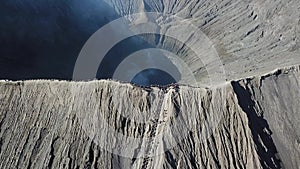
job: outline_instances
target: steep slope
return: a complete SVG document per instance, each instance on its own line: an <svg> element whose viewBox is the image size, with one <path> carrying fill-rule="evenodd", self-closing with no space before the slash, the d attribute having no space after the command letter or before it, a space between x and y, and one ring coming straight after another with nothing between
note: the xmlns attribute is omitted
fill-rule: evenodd
<svg viewBox="0 0 300 169"><path fill-rule="evenodd" d="M300 95L299 90L300 70L300 66L282 69L279 69L270 74L257 78L248 79L238 82L234 82L233 85L240 100L242 103L247 97L250 99L247 105L256 105L256 110L253 110L268 121L262 121L258 123L254 122L255 127L265 126L264 130L266 130L271 134L273 133L272 137L282 160L286 168L299 168L300 164L300 126L299 128L300 117L299 113L300 109ZM251 112L251 110L247 108L245 103L243 103L246 110Z"/></svg>
<svg viewBox="0 0 300 169"><path fill-rule="evenodd" d="M299 66L282 69L265 76L236 81L214 88L208 89L194 88L186 86L172 86L164 88L153 87L149 88L143 88L111 81L75 82L53 81L33 81L15 82L1 81L0 86L0 168L282 168L298 168L299 162L300 146L299 142L300 130L298 126L299 120L299 87L300 73Z"/></svg>
<svg viewBox="0 0 300 169"><path fill-rule="evenodd" d="M118 0L104 0L109 4L122 16L140 12L158 12L166 15L171 14L183 18L183 21L191 22L203 32L213 43L224 65L228 79L232 80L249 77L249 76L265 74L275 69L296 64L300 64L299 50L300 20L300 2L297 0L286 0L282 1L270 0L263 1L257 0L239 0L235 1L229 0L206 0L190 1L168 0L132 0L128 1ZM162 38L158 44L167 48L174 45L166 38ZM181 54L183 49L180 47L173 50L177 53ZM197 66L206 66L199 62ZM142 18L145 22L149 19ZM166 33L162 31L163 36Z"/></svg>

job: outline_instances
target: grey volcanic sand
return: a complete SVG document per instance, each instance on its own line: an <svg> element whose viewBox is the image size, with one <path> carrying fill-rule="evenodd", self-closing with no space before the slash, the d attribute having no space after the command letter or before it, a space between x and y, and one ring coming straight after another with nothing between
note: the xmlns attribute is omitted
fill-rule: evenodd
<svg viewBox="0 0 300 169"><path fill-rule="evenodd" d="M39 79L60 79L71 80L75 62L81 48L87 39L103 25L116 18L136 12L151 12L156 11L168 14L175 14L192 22L203 31L213 43L224 66L227 80L209 88L196 88L184 85L175 87L161 88L155 87L143 88L124 83L106 80L86 82L55 81L45 80L11 82L12 81L0 81L0 168L213 168L300 168L300 140L299 91L300 72L299 68L300 4L299 0L234 1L230 0L190 1L161 0L127 1L119 0L93 1L47 1L39 2L27 0L23 1L11 0L3 3L0 8L1 34L0 78L14 80ZM144 36L150 38L144 43L140 43L140 37L134 37L121 43L108 56L98 71L98 79L110 78L117 65L131 52L149 47L163 46L170 47L173 41L161 40L156 44L151 43L151 37ZM217 124L210 127L205 126L211 117L218 119ZM149 138L149 140L136 143L131 138ZM95 123L100 115L104 117L105 123ZM206 69L202 63L193 62L200 69ZM110 137L116 132L127 137ZM182 128L183 123L189 128L188 132ZM169 126L173 126L175 130L167 130ZM179 54L182 49L174 47ZM135 123L142 118L144 123ZM122 116L120 112L129 113ZM140 84L146 83L138 80Z"/></svg>
<svg viewBox="0 0 300 169"><path fill-rule="evenodd" d="M266 73L275 69L300 63L299 50L299 35L300 31L299 24L299 2L295 0L277 1L270 0L262 2L258 1L220 1L216 0L210 1L152 1L144 1L134 0L126 3L120 0L96 1L88 0L83 3L77 0L69 1L46 1L40 2L29 0L21 1L13 0L2 3L0 11L1 24L0 29L0 49L1 53L0 62L0 78L13 80L38 79L60 79L71 80L74 67L77 57L84 44L92 34L106 24L119 17L137 12L162 12L166 14L174 14L191 22L207 35L214 45L224 66L227 80L233 80ZM111 78L118 64L133 52L150 47L163 46L166 50L175 44L172 40L165 38L155 43L147 42L137 37L132 37L116 45L107 55L99 67L97 78L102 79ZM159 79L161 73L156 71L151 78L159 84L169 83L173 82L172 78L166 75ZM134 82L146 83L142 78L151 75L151 71L140 74ZM182 53L181 45L172 49L172 53ZM205 71L206 65L198 61L193 63ZM165 82L160 82L160 79L169 79ZM117 31L122 31L117 28L113 28ZM204 71L203 76L208 76ZM170 62L169 67L174 66Z"/></svg>
<svg viewBox="0 0 300 169"><path fill-rule="evenodd" d="M225 84L217 88L205 89L180 86L175 90L174 88L162 89L155 87L145 89L127 84L111 81L74 82L54 81L32 81L16 82L0 81L0 120L1 134L0 168L168 168L298 168L300 153L299 134L299 96L300 66L278 70L263 76L250 78ZM212 118L217 120L215 124L208 120ZM133 142L132 138L137 138L138 143ZM207 128L206 122L210 123L211 127ZM211 129L209 134L205 129ZM173 130L166 130L171 126Z"/></svg>

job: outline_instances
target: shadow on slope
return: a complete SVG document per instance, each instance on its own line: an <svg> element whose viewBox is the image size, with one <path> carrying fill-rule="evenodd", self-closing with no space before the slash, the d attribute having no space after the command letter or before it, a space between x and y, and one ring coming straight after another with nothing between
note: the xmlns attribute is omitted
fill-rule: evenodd
<svg viewBox="0 0 300 169"><path fill-rule="evenodd" d="M251 96L250 90L248 87L244 88L237 82L232 82L232 85L235 92L237 96L239 104L244 112L246 113L249 120L249 125L256 146L257 152L260 157L261 164L263 165L263 168L282 168L282 165L281 161L277 156L277 150L271 136L272 133L269 127L268 122L264 119L262 115L257 114L255 107L256 106L254 101Z"/></svg>

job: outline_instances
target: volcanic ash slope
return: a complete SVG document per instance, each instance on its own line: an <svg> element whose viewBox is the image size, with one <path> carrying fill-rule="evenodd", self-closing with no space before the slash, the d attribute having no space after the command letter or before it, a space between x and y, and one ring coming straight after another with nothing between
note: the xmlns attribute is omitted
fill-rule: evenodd
<svg viewBox="0 0 300 169"><path fill-rule="evenodd" d="M297 169L300 165L300 132L299 125L300 119L299 110L300 67L297 66L278 70L264 76L234 81L217 88L205 89L182 86L178 87L160 88L154 87L145 89L127 84L111 81L75 82L51 81L33 81L15 82L1 81L0 88L0 168L214 168L293 168ZM132 138L137 138L134 143ZM102 120L100 124L96 122Z"/></svg>
<svg viewBox="0 0 300 169"><path fill-rule="evenodd" d="M267 73L275 69L300 64L300 59L299 55L300 49L300 19L300 0L284 0L280 1L272 0L253 0L249 1L245 0L199 0L195 1L181 0L132 0L128 1L118 0L104 0L114 8L119 15L123 16L141 12L157 12L166 15L176 15L186 21L190 22L197 27L210 39L217 51L227 73L226 78L233 80ZM198 61L190 60L183 57L182 58L191 68L195 64L196 68L210 67L215 65L205 65ZM166 38L162 38L157 45L172 49L173 44ZM181 47L174 49L175 53L179 54L184 53ZM151 19L143 18L147 16L140 18L146 22ZM166 32L163 31L159 33L165 36Z"/></svg>

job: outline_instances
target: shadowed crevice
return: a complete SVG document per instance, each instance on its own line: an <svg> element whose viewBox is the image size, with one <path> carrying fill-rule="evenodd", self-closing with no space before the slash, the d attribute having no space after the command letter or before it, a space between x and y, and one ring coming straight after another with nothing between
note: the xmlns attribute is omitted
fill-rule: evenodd
<svg viewBox="0 0 300 169"><path fill-rule="evenodd" d="M246 113L249 120L249 126L256 146L257 152L260 158L260 161L263 166L263 168L282 168L282 164L280 159L277 156L277 150L275 145L271 136L271 130L270 130L268 122L263 118L263 116L258 115L255 109L255 103L251 96L251 94L248 87L244 88L237 82L232 82L233 89L237 96L238 100L238 102L243 111Z"/></svg>

